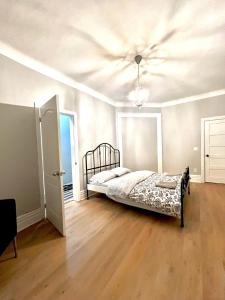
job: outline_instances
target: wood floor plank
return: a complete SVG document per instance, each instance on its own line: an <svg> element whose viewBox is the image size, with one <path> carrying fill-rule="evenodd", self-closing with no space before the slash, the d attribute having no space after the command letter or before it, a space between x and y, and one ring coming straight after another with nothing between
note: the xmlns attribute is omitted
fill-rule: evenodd
<svg viewBox="0 0 225 300"><path fill-rule="evenodd" d="M191 184L191 196L185 196L185 226L182 230L177 219L115 203L103 196L96 196L88 200L66 206L67 237L63 239L48 221L41 222L19 233L18 238L19 258L13 259L13 249L11 244L0 260L0 299L7 300L37 299L114 300L159 300L163 299L172 300L225 300L225 185L219 184Z"/></svg>

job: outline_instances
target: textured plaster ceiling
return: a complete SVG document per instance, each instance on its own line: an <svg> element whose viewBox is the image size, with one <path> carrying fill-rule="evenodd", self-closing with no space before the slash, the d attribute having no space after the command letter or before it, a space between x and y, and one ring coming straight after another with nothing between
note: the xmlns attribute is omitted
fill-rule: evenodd
<svg viewBox="0 0 225 300"><path fill-rule="evenodd" d="M138 52L145 57L141 64L141 84L150 90L150 102L161 102L208 92L225 88L225 0L219 0L138 0L69 0L65 1L55 0L42 1L38 0L0 0L0 40L25 54L50 66L102 93L116 101L128 101L127 96L135 84L137 71L133 59Z"/></svg>

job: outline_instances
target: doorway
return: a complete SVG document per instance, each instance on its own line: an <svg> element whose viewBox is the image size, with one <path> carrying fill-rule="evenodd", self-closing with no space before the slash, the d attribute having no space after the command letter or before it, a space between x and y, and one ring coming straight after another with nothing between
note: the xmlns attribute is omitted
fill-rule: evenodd
<svg viewBox="0 0 225 300"><path fill-rule="evenodd" d="M60 114L60 137L61 155L63 171L64 172L63 177L63 188L64 204L71 201L78 200L77 194L76 179L77 174L76 170L77 162L76 158L75 139L78 137L75 135L76 129L76 122L74 114L70 113L62 112Z"/></svg>
<svg viewBox="0 0 225 300"><path fill-rule="evenodd" d="M225 183L225 116L206 118L202 119L202 168L203 182Z"/></svg>

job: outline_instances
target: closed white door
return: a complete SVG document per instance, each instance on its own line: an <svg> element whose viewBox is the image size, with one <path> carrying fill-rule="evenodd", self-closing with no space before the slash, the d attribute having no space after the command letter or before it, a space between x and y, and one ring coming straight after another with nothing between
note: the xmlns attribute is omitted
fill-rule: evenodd
<svg viewBox="0 0 225 300"><path fill-rule="evenodd" d="M225 117L224 119L210 120L205 122L205 182L221 183L225 183Z"/></svg>
<svg viewBox="0 0 225 300"><path fill-rule="evenodd" d="M54 96L40 108L41 125L42 135L43 162L44 174L45 197L46 201L46 216L49 221L55 226L62 235L65 235L65 228L64 207L63 186L63 182L62 178L63 174L61 158L60 144L59 121L59 109L58 100L57 96Z"/></svg>

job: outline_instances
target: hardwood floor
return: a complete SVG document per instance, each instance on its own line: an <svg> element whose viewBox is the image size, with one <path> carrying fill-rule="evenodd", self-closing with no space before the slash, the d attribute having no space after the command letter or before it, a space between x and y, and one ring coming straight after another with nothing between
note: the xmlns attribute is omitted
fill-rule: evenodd
<svg viewBox="0 0 225 300"><path fill-rule="evenodd" d="M12 245L1 258L0 267L0 300L19 299L34 299L111 300L130 300L134 299L149 300L185 300L225 300L225 185L207 184L192 184L191 196L185 196L185 227L181 230L178 220L169 217L119 204L100 196L67 207L67 238L62 238L47 220L19 233L18 240L19 257L10 259L13 255Z"/></svg>

